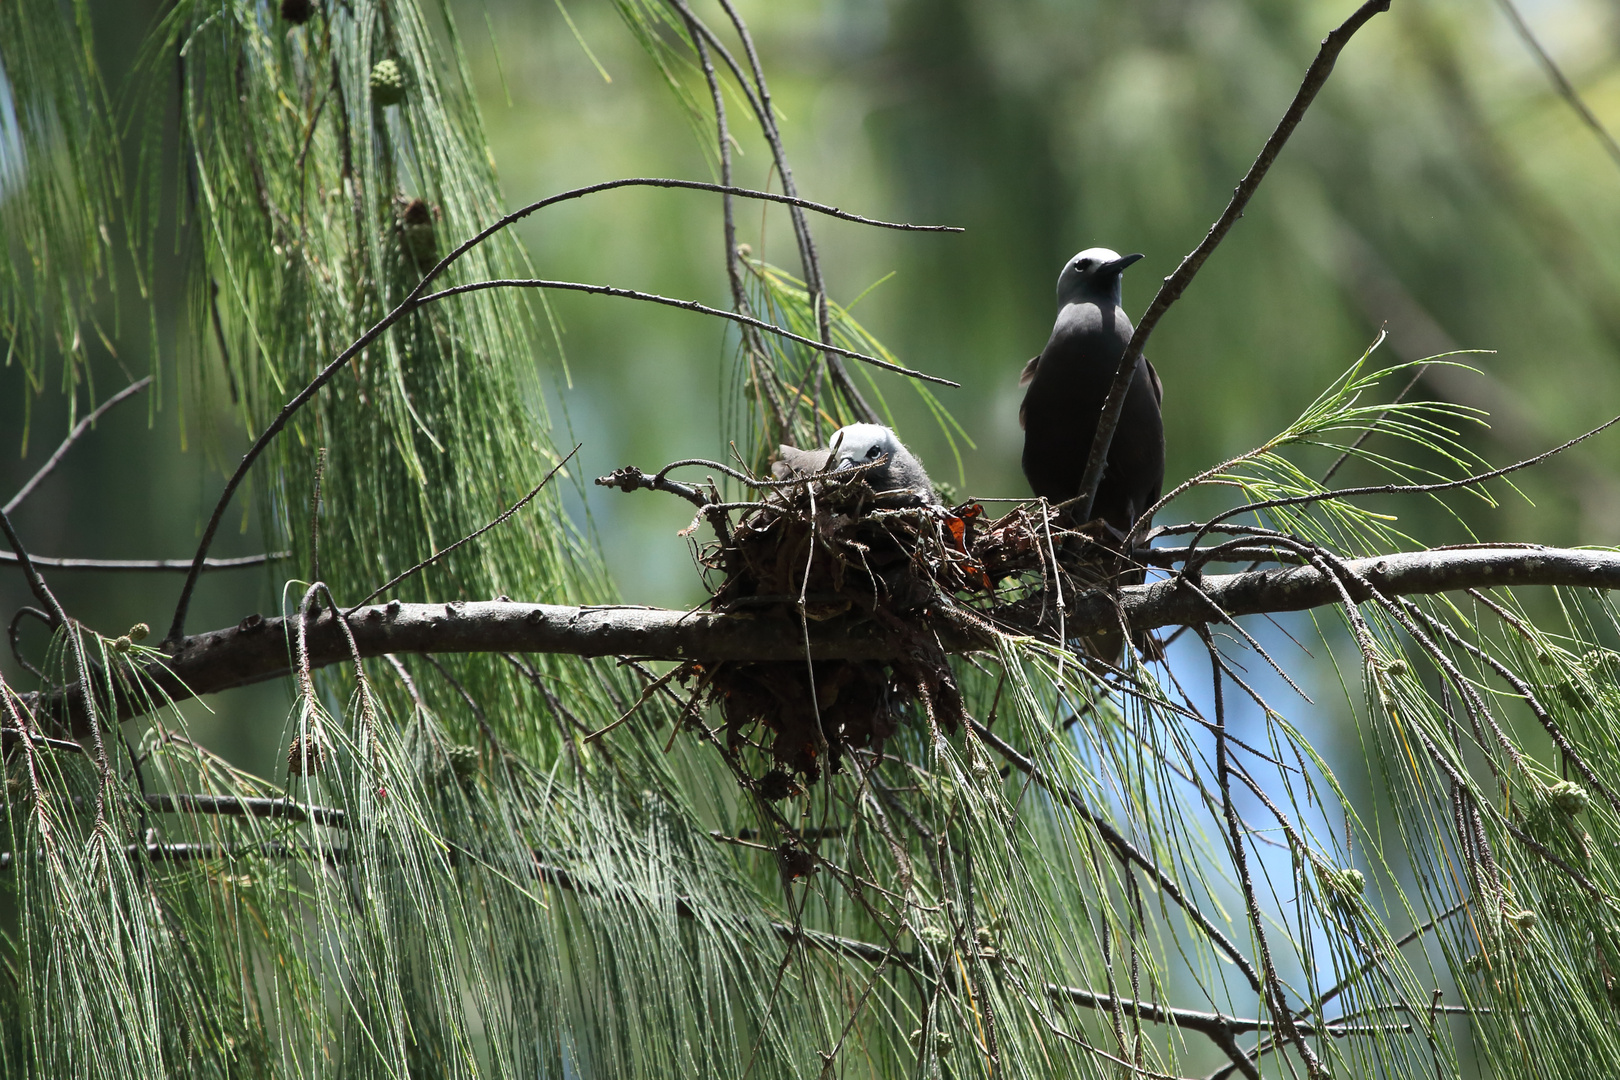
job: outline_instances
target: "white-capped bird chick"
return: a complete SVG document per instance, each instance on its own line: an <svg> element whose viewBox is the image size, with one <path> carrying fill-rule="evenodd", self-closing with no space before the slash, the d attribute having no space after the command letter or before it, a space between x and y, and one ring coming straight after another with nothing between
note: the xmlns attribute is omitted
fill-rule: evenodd
<svg viewBox="0 0 1620 1080"><path fill-rule="evenodd" d="M922 465L889 428L874 424L853 424L840 429L833 434L829 448L824 450L805 450L785 445L778 447L778 460L772 465L773 475L783 480L864 465L886 458L882 465L862 472L863 480L877 493L889 497L884 501L904 501L908 499L936 506L940 502Z"/></svg>
<svg viewBox="0 0 1620 1080"><path fill-rule="evenodd" d="M900 441L894 431L886 426L862 423L845 426L833 434L829 444L835 469L844 469L872 463L886 457L886 463L863 472L863 478L874 491L880 494L914 493L919 500L927 504L938 504L938 497L921 463Z"/></svg>

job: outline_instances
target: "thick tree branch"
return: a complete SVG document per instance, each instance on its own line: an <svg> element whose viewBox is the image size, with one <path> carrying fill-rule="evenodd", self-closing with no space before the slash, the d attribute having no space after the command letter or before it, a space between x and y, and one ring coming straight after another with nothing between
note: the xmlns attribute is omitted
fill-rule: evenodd
<svg viewBox="0 0 1620 1080"><path fill-rule="evenodd" d="M356 648L362 658L401 653L551 653L593 657L630 655L675 660L753 662L804 660L806 633L797 620L623 606L579 607L497 601L439 604L386 603L349 612ZM1309 565L1203 577L1195 590L1176 578L1108 593L1092 589L1068 598L1066 630L1071 637L1117 627L1121 611L1134 632L1245 615L1300 610L1341 602L1336 579ZM1527 547L1446 548L1344 562L1355 577L1347 588L1358 602L1356 581L1364 581L1385 597L1506 586L1620 587L1620 551ZM289 620L251 616L235 627L187 637L171 657L147 663L142 674L175 701L286 675L289 671ZM871 621L833 620L809 626L808 649L813 659L887 659L904 655L905 641ZM310 667L319 667L352 658L341 627L325 611L306 626ZM990 639L963 621L941 621L932 628L947 652L962 653L990 647ZM70 693L28 697L30 707L84 732L82 703ZM118 717L137 716L149 697L117 701Z"/></svg>

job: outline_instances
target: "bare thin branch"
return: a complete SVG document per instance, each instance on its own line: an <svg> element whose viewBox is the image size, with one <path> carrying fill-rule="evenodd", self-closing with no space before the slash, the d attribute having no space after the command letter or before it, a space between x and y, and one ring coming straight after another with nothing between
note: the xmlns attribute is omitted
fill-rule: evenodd
<svg viewBox="0 0 1620 1080"><path fill-rule="evenodd" d="M46 476L50 474L72 446L98 419L115 406L147 388L152 383L152 377L148 376L128 386L104 402L76 425L44 464L1 509L8 514L14 512L17 508Z"/></svg>
<svg viewBox="0 0 1620 1080"><path fill-rule="evenodd" d="M6 511L0 509L0 529L11 548L16 562L22 569L34 595L47 608L55 626L69 626L70 622L66 613L39 573L11 522Z"/></svg>
<svg viewBox="0 0 1620 1080"><path fill-rule="evenodd" d="M408 578L447 556L454 551L508 520L534 498L580 449L582 444L577 445L536 485L509 508L491 521L395 577L373 591L348 610L351 613Z"/></svg>
<svg viewBox="0 0 1620 1080"><path fill-rule="evenodd" d="M298 822L312 821L318 825L340 828L347 827L346 811L338 807L309 806L290 799L225 795L181 793L176 794L152 793L142 797L147 808L158 813L183 815L191 814L283 820ZM85 801L74 797L75 806Z"/></svg>
<svg viewBox="0 0 1620 1080"><path fill-rule="evenodd" d="M498 288L532 288L582 292L595 295L605 295L654 303L721 318L824 351L858 360L876 367L913 378L946 386L959 387L960 383L895 364L874 356L822 342L796 334L772 323L734 312L713 308L696 302L610 286L542 279L494 279L457 286L424 296L418 302L423 305L458 295Z"/></svg>
<svg viewBox="0 0 1620 1080"><path fill-rule="evenodd" d="M1366 0L1344 23L1326 35L1292 102L1235 191L1230 202L1203 240L1165 281L1141 319L1123 355L1103 407L1079 491L1080 521L1088 519L1136 366L1147 341L1163 314L1181 295L1242 214L1270 168L1331 73L1340 52L1354 34L1376 14L1388 10L1391 0Z"/></svg>
<svg viewBox="0 0 1620 1080"><path fill-rule="evenodd" d="M1511 0L1496 0L1517 34L1534 55L1558 93L1593 133L1614 162L1620 166L1620 144L1591 110L1558 65L1547 52Z"/></svg>
<svg viewBox="0 0 1620 1080"><path fill-rule="evenodd" d="M31 555L30 559L34 566L73 571L134 572L187 572L193 565L193 559L115 560L72 558L59 558ZM206 558L203 563L203 571L251 568L290 558L290 552L281 551L258 555L228 558ZM19 558L13 553L0 551L0 565L21 565Z"/></svg>

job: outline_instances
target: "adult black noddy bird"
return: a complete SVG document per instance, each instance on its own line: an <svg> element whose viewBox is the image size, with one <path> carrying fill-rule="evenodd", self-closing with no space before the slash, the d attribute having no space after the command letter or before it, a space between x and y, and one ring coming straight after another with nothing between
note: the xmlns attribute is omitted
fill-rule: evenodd
<svg viewBox="0 0 1620 1080"><path fill-rule="evenodd" d="M1026 436L1021 466L1034 493L1057 504L1077 497L1105 398L1135 328L1121 307L1121 272L1143 256L1136 254L1121 256L1107 248L1091 248L1078 253L1064 266L1057 283L1058 314L1050 339L1041 353L1026 364L1020 382L1028 386L1019 417ZM1102 520L1123 535L1160 496L1164 472L1164 440L1160 406L1163 386L1146 357L1138 359L1090 516Z"/></svg>
<svg viewBox="0 0 1620 1080"><path fill-rule="evenodd" d="M873 491L893 501L898 500L937 504L939 499L921 463L900 441L892 429L877 424L852 424L835 431L826 450L805 450L785 445L779 447L777 462L773 464L773 473L779 479L790 479L797 475L810 475L824 471L836 471L883 460L883 464L864 472L863 478Z"/></svg>

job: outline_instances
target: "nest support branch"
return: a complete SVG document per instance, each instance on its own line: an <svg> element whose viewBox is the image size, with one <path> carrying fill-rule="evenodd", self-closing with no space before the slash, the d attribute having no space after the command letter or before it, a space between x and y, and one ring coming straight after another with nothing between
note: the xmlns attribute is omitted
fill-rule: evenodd
<svg viewBox="0 0 1620 1080"><path fill-rule="evenodd" d="M710 664L800 663L808 660L896 662L911 659L920 628L941 654L972 653L992 647L999 630L937 593L924 593L902 614L856 603L825 605L805 620L741 603L738 611L678 611L635 606L571 606L498 601L375 604L348 612L354 650L362 659L401 653L554 653L586 657L633 656ZM1201 577L1195 590L1176 577L1148 584L1066 591L1064 615L1069 638L1118 628L1121 616L1135 634L1166 626L1197 625L1246 615L1302 610L1342 603L1341 583L1317 567L1301 565ZM1345 561L1344 568L1385 597L1516 586L1620 588L1620 551L1485 546L1422 551ZM235 626L185 637L170 655L141 665L142 678L176 701L287 675L289 648L297 620L252 615ZM21 697L32 713L80 736L87 734L84 696L76 685ZM324 610L305 623L309 666L318 667L354 658L341 626ZM757 597L794 613L815 606L819 587L795 581ZM99 703L121 719L141 714L151 697ZM890 520L916 520L917 511L878 511ZM855 590L829 590L848 598Z"/></svg>

